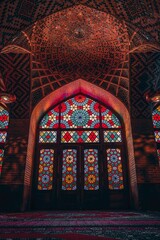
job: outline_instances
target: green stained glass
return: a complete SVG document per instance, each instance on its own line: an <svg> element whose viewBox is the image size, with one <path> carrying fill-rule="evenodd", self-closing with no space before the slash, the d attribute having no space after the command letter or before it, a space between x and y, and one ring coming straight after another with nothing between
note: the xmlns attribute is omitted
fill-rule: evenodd
<svg viewBox="0 0 160 240"><path fill-rule="evenodd" d="M51 190L52 188L53 174L53 170L54 154L54 150L52 149L41 149L40 152L39 170L38 181L38 190Z"/></svg>
<svg viewBox="0 0 160 240"><path fill-rule="evenodd" d="M121 150L117 148L115 149L108 149L106 150L107 156L107 161L108 175L109 189L114 190L119 190L124 188L123 181L122 163L121 158Z"/></svg>
<svg viewBox="0 0 160 240"><path fill-rule="evenodd" d="M116 130L114 131L104 131L104 142L122 142L121 130L120 132L120 130Z"/></svg>
<svg viewBox="0 0 160 240"><path fill-rule="evenodd" d="M39 126L41 126L39 127L43 129L46 128L57 128L59 127L58 123L59 125L59 108L58 106L56 107L47 113L42 119Z"/></svg>
<svg viewBox="0 0 160 240"><path fill-rule="evenodd" d="M154 128L160 128L160 104L152 113L153 124Z"/></svg>
<svg viewBox="0 0 160 240"><path fill-rule="evenodd" d="M76 190L77 188L77 150L75 149L66 149L62 151L64 152L63 153L62 160L63 158L62 173L62 190L68 190L68 191L72 190Z"/></svg>
<svg viewBox="0 0 160 240"><path fill-rule="evenodd" d="M99 142L99 132L97 131L62 131L61 136L61 142L64 143L92 143L92 142L94 143Z"/></svg>
<svg viewBox="0 0 160 240"><path fill-rule="evenodd" d="M55 131L40 131L39 136L39 143L56 143L57 139L57 132Z"/></svg>
<svg viewBox="0 0 160 240"><path fill-rule="evenodd" d="M96 149L85 149L84 152L84 190L98 190L99 188L99 177L98 160L98 150Z"/></svg>
<svg viewBox="0 0 160 240"><path fill-rule="evenodd" d="M1 131L0 132L0 143L5 143L6 142L7 132Z"/></svg>

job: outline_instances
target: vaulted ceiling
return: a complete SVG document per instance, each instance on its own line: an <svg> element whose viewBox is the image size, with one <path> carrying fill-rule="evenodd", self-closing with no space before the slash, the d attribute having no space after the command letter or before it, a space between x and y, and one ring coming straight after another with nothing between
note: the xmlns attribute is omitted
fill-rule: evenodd
<svg viewBox="0 0 160 240"><path fill-rule="evenodd" d="M111 0L104 1L98 0L83 0L79 1L71 0L59 0L55 1L51 0L3 0L0 4L1 9L0 18L0 45L3 54L14 53L29 53L32 57L32 89L33 93L41 95L42 98L51 91L65 84L78 78L82 78L94 83L107 90L118 97L125 102L128 95L129 80L128 75L128 54L135 51L142 52L160 50L160 4L159 0ZM120 91L122 95L119 97Z"/></svg>

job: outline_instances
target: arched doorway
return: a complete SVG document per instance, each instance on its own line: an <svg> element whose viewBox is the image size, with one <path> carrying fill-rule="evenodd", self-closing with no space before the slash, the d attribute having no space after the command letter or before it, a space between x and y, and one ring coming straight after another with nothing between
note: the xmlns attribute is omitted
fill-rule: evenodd
<svg viewBox="0 0 160 240"><path fill-rule="evenodd" d="M125 141L124 126L122 120L110 108L90 97L83 94L77 94L77 95L59 103L45 114L40 120L37 135L36 159L34 169L32 199L33 209L91 209L128 208L129 204L129 198L127 170L127 158L125 152Z"/></svg>
<svg viewBox="0 0 160 240"><path fill-rule="evenodd" d="M50 109L67 99L68 99L75 95L80 93L88 96L92 98L101 103L104 103L104 106L108 106L108 108L112 109L123 119L124 127L124 131L126 142L126 148L125 152L127 153L128 165L129 188L130 198L130 204L132 208L138 208L138 196L137 181L135 165L133 146L132 134L130 120L130 116L128 111L122 102L117 98L108 92L99 87L84 80L79 79L66 85L56 90L50 94L40 101L34 109L31 116L30 123L29 138L28 143L27 156L25 169L24 184L23 204L22 209L25 210L30 209L33 204L33 176L35 160L36 148L36 143L38 140L38 138L36 142L37 129L42 118ZM119 202L118 196L113 198L118 200L116 201ZM114 208L116 206L109 206ZM116 195L117 191L114 192ZM129 149L129 151L126 150Z"/></svg>

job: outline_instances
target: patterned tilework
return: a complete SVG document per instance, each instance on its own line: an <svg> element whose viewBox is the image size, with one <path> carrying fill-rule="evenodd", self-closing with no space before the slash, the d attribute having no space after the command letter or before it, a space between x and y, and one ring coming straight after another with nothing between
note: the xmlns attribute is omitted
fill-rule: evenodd
<svg viewBox="0 0 160 240"><path fill-rule="evenodd" d="M131 55L131 60L130 58L131 64L131 101L132 99L131 106L131 114L133 118L151 118L151 110L150 106L146 101L144 95L148 90L153 89L156 85L158 89L160 86L159 78L160 74L160 53L146 53L140 54L136 53Z"/></svg>
<svg viewBox="0 0 160 240"><path fill-rule="evenodd" d="M61 142L64 143L91 143L95 142L93 143L99 142L99 132L97 131L62 131L61 134Z"/></svg>
<svg viewBox="0 0 160 240"><path fill-rule="evenodd" d="M8 82L6 82L7 88L7 90L15 94L17 98L16 102L12 104L10 104L10 117L20 119L25 118L29 118L30 104L29 106L30 94L30 56L27 54L15 54L12 53L8 54L1 54L0 57L0 70L3 74L4 76L4 80Z"/></svg>

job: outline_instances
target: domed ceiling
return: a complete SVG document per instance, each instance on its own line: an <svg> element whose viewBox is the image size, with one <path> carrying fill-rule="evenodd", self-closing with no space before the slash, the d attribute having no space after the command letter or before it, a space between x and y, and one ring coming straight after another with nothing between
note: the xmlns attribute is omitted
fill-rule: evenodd
<svg viewBox="0 0 160 240"><path fill-rule="evenodd" d="M127 30L124 22L120 22L110 15L84 6L76 6L51 15L42 20L36 22L33 28L33 33L31 39L31 50L34 56L34 59L42 63L44 68L48 68L51 72L58 71L61 75L72 74L73 78L84 77L87 73L91 76L96 76L103 72L109 72L111 69L116 68L124 61L129 50L129 40Z"/></svg>

